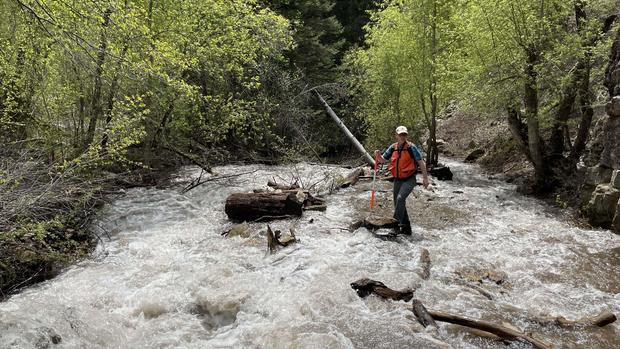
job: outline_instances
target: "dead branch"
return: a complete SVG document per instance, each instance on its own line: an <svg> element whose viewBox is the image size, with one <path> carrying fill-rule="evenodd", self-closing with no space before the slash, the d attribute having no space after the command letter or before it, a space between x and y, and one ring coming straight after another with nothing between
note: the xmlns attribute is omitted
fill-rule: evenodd
<svg viewBox="0 0 620 349"><path fill-rule="evenodd" d="M403 300L407 302L413 298L413 294L415 290L410 289L406 289L401 291L396 291L389 288L379 281L373 280L367 278L363 278L356 281L350 284L351 286L357 293L362 299L371 294L374 294L382 298L386 299L399 300Z"/></svg>
<svg viewBox="0 0 620 349"><path fill-rule="evenodd" d="M512 328L483 320L472 319L467 317L462 316L440 311L435 311L429 310L428 312L435 321L446 322L480 330L491 333L507 340L519 340L527 342L540 349L550 349L554 347L545 341L535 338L530 334L524 332L516 328Z"/></svg>
<svg viewBox="0 0 620 349"><path fill-rule="evenodd" d="M201 185L209 182L237 177L254 173L258 171L257 169L251 171L235 174L223 176L215 176L204 180L200 180L204 171L204 168L201 172L200 176L198 177L198 181L193 181L181 191L182 195L197 187Z"/></svg>

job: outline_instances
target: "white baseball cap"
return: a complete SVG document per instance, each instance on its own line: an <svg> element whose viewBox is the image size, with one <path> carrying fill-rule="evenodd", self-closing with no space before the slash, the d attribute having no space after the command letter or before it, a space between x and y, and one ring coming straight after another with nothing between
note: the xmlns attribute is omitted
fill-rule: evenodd
<svg viewBox="0 0 620 349"><path fill-rule="evenodd" d="M408 131L406 127L404 126L398 126L396 129L396 133L399 134L408 134Z"/></svg>

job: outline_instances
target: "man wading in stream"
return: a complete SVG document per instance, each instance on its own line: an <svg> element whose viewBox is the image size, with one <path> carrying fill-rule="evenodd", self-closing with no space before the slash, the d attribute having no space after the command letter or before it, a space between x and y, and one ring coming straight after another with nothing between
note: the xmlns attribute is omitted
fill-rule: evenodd
<svg viewBox="0 0 620 349"><path fill-rule="evenodd" d="M423 184L424 188L428 188L429 181L426 166L418 149L412 143L407 140L408 132L406 126L398 126L396 129L396 137L397 143L392 144L380 157L380 150L375 150L375 159L378 159L379 163L389 163L388 169L395 178L393 191L395 210L393 217L398 221L398 226L395 233L411 235L411 226L406 207L406 199L412 191L416 184L416 172L418 167L421 168L423 176Z"/></svg>

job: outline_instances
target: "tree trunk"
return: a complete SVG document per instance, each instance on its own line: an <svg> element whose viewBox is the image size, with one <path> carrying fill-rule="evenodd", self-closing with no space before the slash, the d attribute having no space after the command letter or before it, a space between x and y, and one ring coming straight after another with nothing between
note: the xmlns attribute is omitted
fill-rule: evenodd
<svg viewBox="0 0 620 349"><path fill-rule="evenodd" d="M374 166L374 160L372 156L368 153L360 142L356 138L348 129L331 108L318 92L315 89L314 91L316 95L326 110L328 114L339 127L343 131L347 137L353 144L358 151L363 155L365 160L370 166Z"/></svg>
<svg viewBox="0 0 620 349"><path fill-rule="evenodd" d="M96 66L93 91L90 104L92 114L89 121L86 138L84 144L84 148L88 147L93 142L97 122L102 113L101 96L102 80L103 68L106 56L107 42L106 30L110 23L111 8L105 10L103 17L103 21L100 36L100 42L97 55Z"/></svg>
<svg viewBox="0 0 620 349"><path fill-rule="evenodd" d="M161 121L159 126L152 139L151 144L151 148L153 149L158 148L161 137L165 130L167 124L173 112L174 108L174 104L176 97L173 97L170 101L167 109Z"/></svg>
<svg viewBox="0 0 620 349"><path fill-rule="evenodd" d="M112 120L112 113L120 76L119 72L121 68L125 55L128 49L128 45L126 43L123 47L118 64L117 68L117 72L112 81L108 97L106 113L106 117L104 129L104 133L101 142L101 148L103 153L107 153L107 146L109 139L108 131L109 125Z"/></svg>
<svg viewBox="0 0 620 349"><path fill-rule="evenodd" d="M587 64L584 70L582 80L579 89L579 100L581 115L581 119L575 140L570 154L570 158L575 165L577 163L586 146L593 117L594 112L591 103L593 98L589 83L591 66L590 65L589 56ZM588 52L588 56L592 55Z"/></svg>
<svg viewBox="0 0 620 349"><path fill-rule="evenodd" d="M539 102L538 98L537 75L535 70L535 66L538 62L539 58L539 54L538 50L534 48L527 49L527 59L525 71L526 79L524 86L524 97L528 134L528 146L531 158L535 171L535 180L538 190L542 188L547 179L547 169L544 158L543 145L540 135L538 115L538 108Z"/></svg>

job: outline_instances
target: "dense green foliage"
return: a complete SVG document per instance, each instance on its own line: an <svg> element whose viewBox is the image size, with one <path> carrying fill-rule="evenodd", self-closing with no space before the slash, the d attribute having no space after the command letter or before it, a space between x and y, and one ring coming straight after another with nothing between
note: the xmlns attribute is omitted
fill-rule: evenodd
<svg viewBox="0 0 620 349"><path fill-rule="evenodd" d="M356 74L354 81L363 94L360 113L370 125L370 143L385 139L392 131L393 126L400 123L426 127L431 162L436 162L434 146L437 117L448 113L456 104L461 110L474 114L505 114L512 133L524 154L532 163L536 172L536 185L540 188L552 186L563 173L571 173L586 145L593 116L593 107L597 98L606 99L601 79L609 49L608 33L614 23L619 1L612 0L582 1L498 1L390 0L373 15L371 24L367 28L367 47L348 56Z"/></svg>
<svg viewBox="0 0 620 349"><path fill-rule="evenodd" d="M261 146L272 137L269 113L273 107L263 83L268 71L275 68L283 59L283 51L293 45L288 21L253 1L148 1L59 2L3 1L0 12L5 20L0 29L2 74L0 78L3 93L0 102L2 113L2 136L4 142L27 141L46 151L52 159L71 159L87 153L92 157L104 154L115 160L123 156L123 151L134 145L155 148L167 142L185 145L192 143L205 146L233 138L245 144Z"/></svg>

